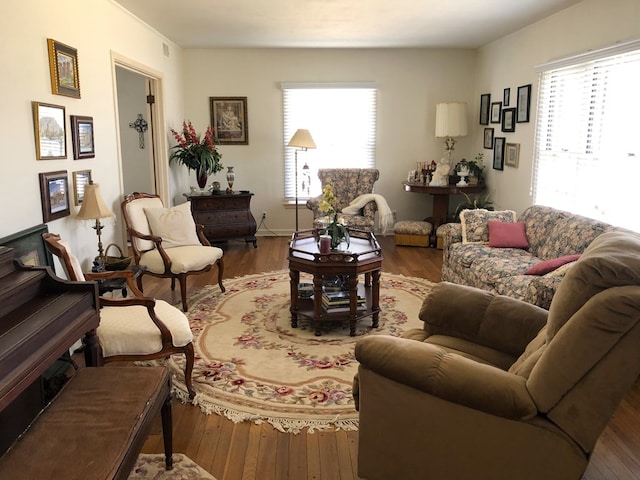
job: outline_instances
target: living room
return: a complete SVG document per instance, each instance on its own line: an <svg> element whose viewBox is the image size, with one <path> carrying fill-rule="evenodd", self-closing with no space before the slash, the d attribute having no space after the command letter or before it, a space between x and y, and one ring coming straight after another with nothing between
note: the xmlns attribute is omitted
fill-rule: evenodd
<svg viewBox="0 0 640 480"><path fill-rule="evenodd" d="M282 138L282 82L375 81L379 89L376 164L381 173L375 191L385 197L399 220L422 219L431 210L430 199L403 191L401 183L417 162L437 159L442 153L442 140L434 135L436 103L452 101L466 102L469 108L469 134L457 140L456 155L472 159L478 152L491 152L483 149L483 127L476 121L482 93L501 98L504 88L510 88L513 96L518 86L532 84L532 105L535 110L538 77L534 67L552 60L609 46L640 36L640 6L637 0L584 0L477 48L321 48L254 48L184 49L142 22L110 0L93 0L90 8L78 0L52 3L40 0L13 3L3 17L4 58L9 60L2 77L5 142L4 180L0 198L6 206L0 231L0 238L43 222L38 173L65 170L69 172L88 169L118 221L103 230L103 244L123 244L125 233L120 208L123 193L122 162L119 149L120 135L139 135L132 129L118 131L117 122L114 61L161 78L163 110L162 145L171 146L169 128L178 128L188 118L200 132L210 123L208 98L212 96L247 96L250 144L220 146L223 164L235 166L236 188L253 191L252 210L257 220L266 210L268 229L263 226L257 235L289 235L294 228L294 211L282 198L284 178L282 158L287 139ZM95 158L74 160L71 152L62 160L36 160L31 101L65 106L67 115L93 116L95 132ZM486 169L488 185L496 208L523 212L532 202L530 194L535 122L519 123L515 132L507 134L508 141L520 144L519 168ZM75 47L78 53L81 98L69 98L51 94L47 38ZM78 207L72 206L71 215L48 223L48 228L68 241L86 268L96 253L96 232L75 220ZM181 167L169 167L166 161L165 203L178 204L194 182ZM300 224L311 225L311 212L302 206Z"/></svg>

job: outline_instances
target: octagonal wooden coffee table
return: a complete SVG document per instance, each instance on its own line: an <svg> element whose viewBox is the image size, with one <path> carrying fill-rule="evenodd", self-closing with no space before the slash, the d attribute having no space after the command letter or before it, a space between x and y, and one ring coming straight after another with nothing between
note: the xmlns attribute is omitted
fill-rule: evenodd
<svg viewBox="0 0 640 480"><path fill-rule="evenodd" d="M355 336L357 320L368 316L372 316L372 326L377 329L379 317L379 286L383 256L381 249L373 233L349 228L351 238L349 248L344 241L338 249L327 253L320 253L318 243L319 233L316 229L294 232L290 244L288 258L289 262L291 302L290 307L292 327L297 328L299 315L313 320L316 335L321 335L321 323L329 321L349 321L350 336ZM322 303L323 286L326 278L337 276L345 280L345 287L349 297L348 307L341 311L326 310ZM303 299L299 294L300 272L313 274L313 297ZM364 274L364 285L358 285L359 274ZM358 304L358 296L365 299L363 306Z"/></svg>

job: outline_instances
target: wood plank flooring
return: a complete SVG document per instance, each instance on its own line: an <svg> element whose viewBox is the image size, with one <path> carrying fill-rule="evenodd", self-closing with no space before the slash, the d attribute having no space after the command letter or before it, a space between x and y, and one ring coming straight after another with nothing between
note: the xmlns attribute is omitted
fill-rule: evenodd
<svg viewBox="0 0 640 480"><path fill-rule="evenodd" d="M203 414L199 408L174 401L174 452L186 454L219 480L346 480L357 479L357 432L324 432L294 435L278 432L267 424L258 425L246 422L235 424L223 417ZM583 480L625 480L640 479L640 382L636 382L601 437ZM265 272L287 268L288 237L258 237L258 248L239 242L230 242L225 248L225 279L252 273ZM392 236L379 238L384 254L383 271L439 281L442 261L441 250L415 247L395 247ZM145 294L176 303L180 302L179 291L170 292L169 281L145 278ZM163 451L160 425L158 421L143 450L147 453L158 453ZM216 283L214 273L191 277L188 282L189 288Z"/></svg>

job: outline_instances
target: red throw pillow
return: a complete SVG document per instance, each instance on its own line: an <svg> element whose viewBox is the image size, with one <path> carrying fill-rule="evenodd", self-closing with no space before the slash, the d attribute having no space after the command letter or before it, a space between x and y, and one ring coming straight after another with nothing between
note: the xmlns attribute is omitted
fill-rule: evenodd
<svg viewBox="0 0 640 480"><path fill-rule="evenodd" d="M544 275L558 268L563 265L578 260L582 254L572 254L564 256L539 262L530 268L524 273L527 275Z"/></svg>
<svg viewBox="0 0 640 480"><path fill-rule="evenodd" d="M525 231L525 226L524 222L511 222L489 221L487 222L489 233L489 247L510 248L516 248L525 249L529 247Z"/></svg>

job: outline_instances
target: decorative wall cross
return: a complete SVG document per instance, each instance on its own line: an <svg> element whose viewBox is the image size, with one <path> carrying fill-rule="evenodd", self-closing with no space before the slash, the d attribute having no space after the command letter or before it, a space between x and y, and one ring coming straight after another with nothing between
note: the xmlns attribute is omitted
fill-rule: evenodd
<svg viewBox="0 0 640 480"><path fill-rule="evenodd" d="M144 150L145 147L144 134L148 129L148 123L143 118L142 114L138 114L135 122L129 123L129 127L134 128L139 134L139 147Z"/></svg>

